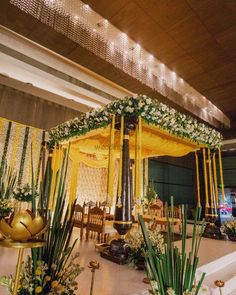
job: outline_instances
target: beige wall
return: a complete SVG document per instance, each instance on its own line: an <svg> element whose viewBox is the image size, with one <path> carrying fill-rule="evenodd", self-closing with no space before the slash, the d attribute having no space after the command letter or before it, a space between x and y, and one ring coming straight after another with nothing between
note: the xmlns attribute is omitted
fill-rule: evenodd
<svg viewBox="0 0 236 295"><path fill-rule="evenodd" d="M75 117L79 114L77 111L56 104L31 95L0 84L0 116L11 120L19 122L23 124L47 130L54 126L66 121Z"/></svg>

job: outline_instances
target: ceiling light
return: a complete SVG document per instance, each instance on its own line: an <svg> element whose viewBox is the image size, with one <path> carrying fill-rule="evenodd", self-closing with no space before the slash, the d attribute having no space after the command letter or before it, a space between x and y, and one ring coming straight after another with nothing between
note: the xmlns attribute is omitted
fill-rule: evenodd
<svg viewBox="0 0 236 295"><path fill-rule="evenodd" d="M90 9L90 6L87 4L85 4L84 7L87 11L88 10Z"/></svg>

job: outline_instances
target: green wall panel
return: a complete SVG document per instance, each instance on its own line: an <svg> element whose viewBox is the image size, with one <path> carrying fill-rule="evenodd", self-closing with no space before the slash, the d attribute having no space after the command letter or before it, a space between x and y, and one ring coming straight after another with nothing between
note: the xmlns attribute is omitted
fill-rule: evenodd
<svg viewBox="0 0 236 295"><path fill-rule="evenodd" d="M192 204L194 201L194 192L193 177L193 173L192 169L176 166L166 163L161 162L154 160L149 160L149 182L154 181L155 190L163 201L170 201L170 196L174 196L175 204L181 204L185 203Z"/></svg>

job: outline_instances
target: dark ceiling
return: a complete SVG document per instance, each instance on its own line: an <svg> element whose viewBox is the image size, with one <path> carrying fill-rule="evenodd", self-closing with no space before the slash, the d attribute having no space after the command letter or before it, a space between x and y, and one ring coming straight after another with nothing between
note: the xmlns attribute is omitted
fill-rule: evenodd
<svg viewBox="0 0 236 295"><path fill-rule="evenodd" d="M82 0L86 3L93 9L130 37L141 44L144 48L154 55L188 82L201 93L209 99L225 113L232 120L236 120L236 0L230 0L122 0L116 1L98 0Z"/></svg>
<svg viewBox="0 0 236 295"><path fill-rule="evenodd" d="M236 13L236 0L121 0L117 1L99 0L82 0L134 40L140 43L142 47L154 55L220 108L232 121L231 137L236 135ZM111 65L88 52L72 41L11 5L8 0L0 0L0 23L36 42L87 67L136 93L144 93L156 97L156 93L141 83L116 69L111 70Z"/></svg>

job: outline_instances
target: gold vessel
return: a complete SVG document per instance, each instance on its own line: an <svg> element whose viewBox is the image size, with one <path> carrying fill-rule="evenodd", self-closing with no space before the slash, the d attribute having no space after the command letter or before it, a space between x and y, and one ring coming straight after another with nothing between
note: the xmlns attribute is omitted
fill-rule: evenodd
<svg viewBox="0 0 236 295"><path fill-rule="evenodd" d="M12 213L10 217L6 218L2 218L0 221L0 231L3 236L7 239L9 239L15 241L26 241L34 238L39 236L45 232L46 226L44 219L39 215L37 215L33 214L30 210L26 210L21 212L16 213Z"/></svg>

